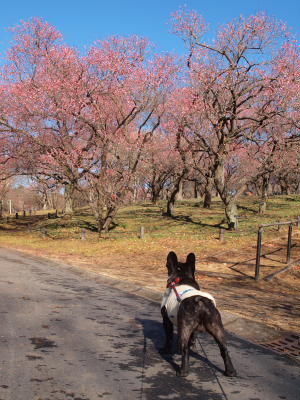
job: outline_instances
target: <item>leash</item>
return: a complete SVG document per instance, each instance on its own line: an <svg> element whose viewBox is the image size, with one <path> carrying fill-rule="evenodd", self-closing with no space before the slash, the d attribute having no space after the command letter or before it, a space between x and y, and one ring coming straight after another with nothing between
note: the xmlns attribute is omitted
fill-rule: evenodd
<svg viewBox="0 0 300 400"><path fill-rule="evenodd" d="M220 388L222 394L225 399L225 400L229 400L225 391L217 375L215 370L210 363L209 361L208 363L208 367L212 372L212 373L214 376L217 383ZM208 361L209 359L207 353L206 353L202 344L198 335L197 338L196 338L200 346L203 353L207 360Z"/></svg>

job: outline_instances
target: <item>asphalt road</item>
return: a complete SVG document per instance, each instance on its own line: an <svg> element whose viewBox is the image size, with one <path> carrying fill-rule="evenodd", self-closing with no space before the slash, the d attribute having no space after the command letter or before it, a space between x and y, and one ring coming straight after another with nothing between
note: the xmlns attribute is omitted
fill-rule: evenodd
<svg viewBox="0 0 300 400"><path fill-rule="evenodd" d="M157 350L163 343L163 332L158 304L116 287L111 287L106 280L51 261L0 248L0 400L87 400L110 399L114 400L139 399L152 400L156 399L247 400L300 400L300 364L236 337L230 336L229 349L238 374L237 378L228 378L222 375L223 364L217 347L207 335L201 336L196 350L191 356L191 371L188 378L176 378L175 370L180 358L178 354L164 359ZM125 289L135 293L135 288L124 285Z"/></svg>

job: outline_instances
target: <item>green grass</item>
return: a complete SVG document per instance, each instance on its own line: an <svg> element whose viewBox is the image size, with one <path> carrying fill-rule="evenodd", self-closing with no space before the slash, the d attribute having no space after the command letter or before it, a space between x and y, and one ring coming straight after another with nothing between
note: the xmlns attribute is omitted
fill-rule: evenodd
<svg viewBox="0 0 300 400"><path fill-rule="evenodd" d="M199 242L205 243L206 248L220 246L218 239L220 225L226 227L224 220L224 211L220 200L215 199L210 210L205 209L197 202L193 200L178 202L175 207L174 218L169 218L162 215L161 208L166 204L153 205L149 203L137 204L124 207L120 209L115 219L113 228L99 240L96 228L96 221L87 208L77 211L72 218L66 218L61 215L57 218L47 219L47 212L31 217L9 218L7 223L4 219L0 225L0 241L5 245L44 251L48 254L71 254L84 257L95 257L107 254L115 254L158 253L174 246L180 247L183 251L192 250L192 246L198 246ZM226 246L238 248L254 242L259 224L295 219L300 213L300 196L276 196L269 200L267 212L262 216L257 213L259 203L256 198L242 197L239 202L239 231L225 231ZM276 228L268 228L263 237L271 237L277 235ZM142 225L145 229L145 240L139 240L139 232ZM81 240L82 228L86 229L87 241Z"/></svg>

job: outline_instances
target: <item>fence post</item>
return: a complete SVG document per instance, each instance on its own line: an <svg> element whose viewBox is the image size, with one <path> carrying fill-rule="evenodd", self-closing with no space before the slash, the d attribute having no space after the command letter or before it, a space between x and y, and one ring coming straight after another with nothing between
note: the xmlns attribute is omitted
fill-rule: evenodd
<svg viewBox="0 0 300 400"><path fill-rule="evenodd" d="M46 228L42 228L41 230L42 234L42 237L45 238L47 237L47 229Z"/></svg>
<svg viewBox="0 0 300 400"><path fill-rule="evenodd" d="M219 239L222 243L224 239L224 233L225 229L221 227L220 226L219 233Z"/></svg>
<svg viewBox="0 0 300 400"><path fill-rule="evenodd" d="M144 239L145 230L143 226L141 226L140 229L140 239Z"/></svg>
<svg viewBox="0 0 300 400"><path fill-rule="evenodd" d="M288 234L287 251L287 265L290 261L291 257L291 253L292 237L292 224L289 225Z"/></svg>
<svg viewBox="0 0 300 400"><path fill-rule="evenodd" d="M236 221L235 222L235 231L238 231L239 229L239 217L237 214L235 217Z"/></svg>
<svg viewBox="0 0 300 400"><path fill-rule="evenodd" d="M81 232L81 240L86 240L86 229L83 228Z"/></svg>
<svg viewBox="0 0 300 400"><path fill-rule="evenodd" d="M261 255L262 237L262 228L259 228L257 238L257 248L256 259L255 276L255 280L259 280L260 270L260 261Z"/></svg>

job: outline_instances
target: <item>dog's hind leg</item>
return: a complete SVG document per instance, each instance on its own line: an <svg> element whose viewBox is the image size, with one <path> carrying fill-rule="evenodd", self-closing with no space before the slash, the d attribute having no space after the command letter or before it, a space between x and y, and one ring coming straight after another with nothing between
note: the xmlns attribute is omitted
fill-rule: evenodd
<svg viewBox="0 0 300 400"><path fill-rule="evenodd" d="M165 333L165 344L163 348L161 349L161 353L165 353L168 354L172 353L173 335L174 327L173 329L173 324L170 320L169 318L165 307L164 306L161 310L161 312L163 320L163 325Z"/></svg>
<svg viewBox="0 0 300 400"><path fill-rule="evenodd" d="M196 341L198 333L196 330L191 334L189 341L189 348L191 348L195 346L196 345Z"/></svg>
<svg viewBox="0 0 300 400"><path fill-rule="evenodd" d="M189 324L183 323L179 318L178 323L178 330L179 348L181 356L181 366L179 370L177 371L177 375L183 377L187 376L189 371L189 355L190 347L195 327L191 324Z"/></svg>
<svg viewBox="0 0 300 400"><path fill-rule="evenodd" d="M222 357L224 362L225 370L224 374L227 376L235 376L237 375L232 363L230 356L227 349L225 331L221 319L219 312L217 311L214 318L212 318L212 321L206 322L205 325L206 330L213 336L219 347L220 351Z"/></svg>

